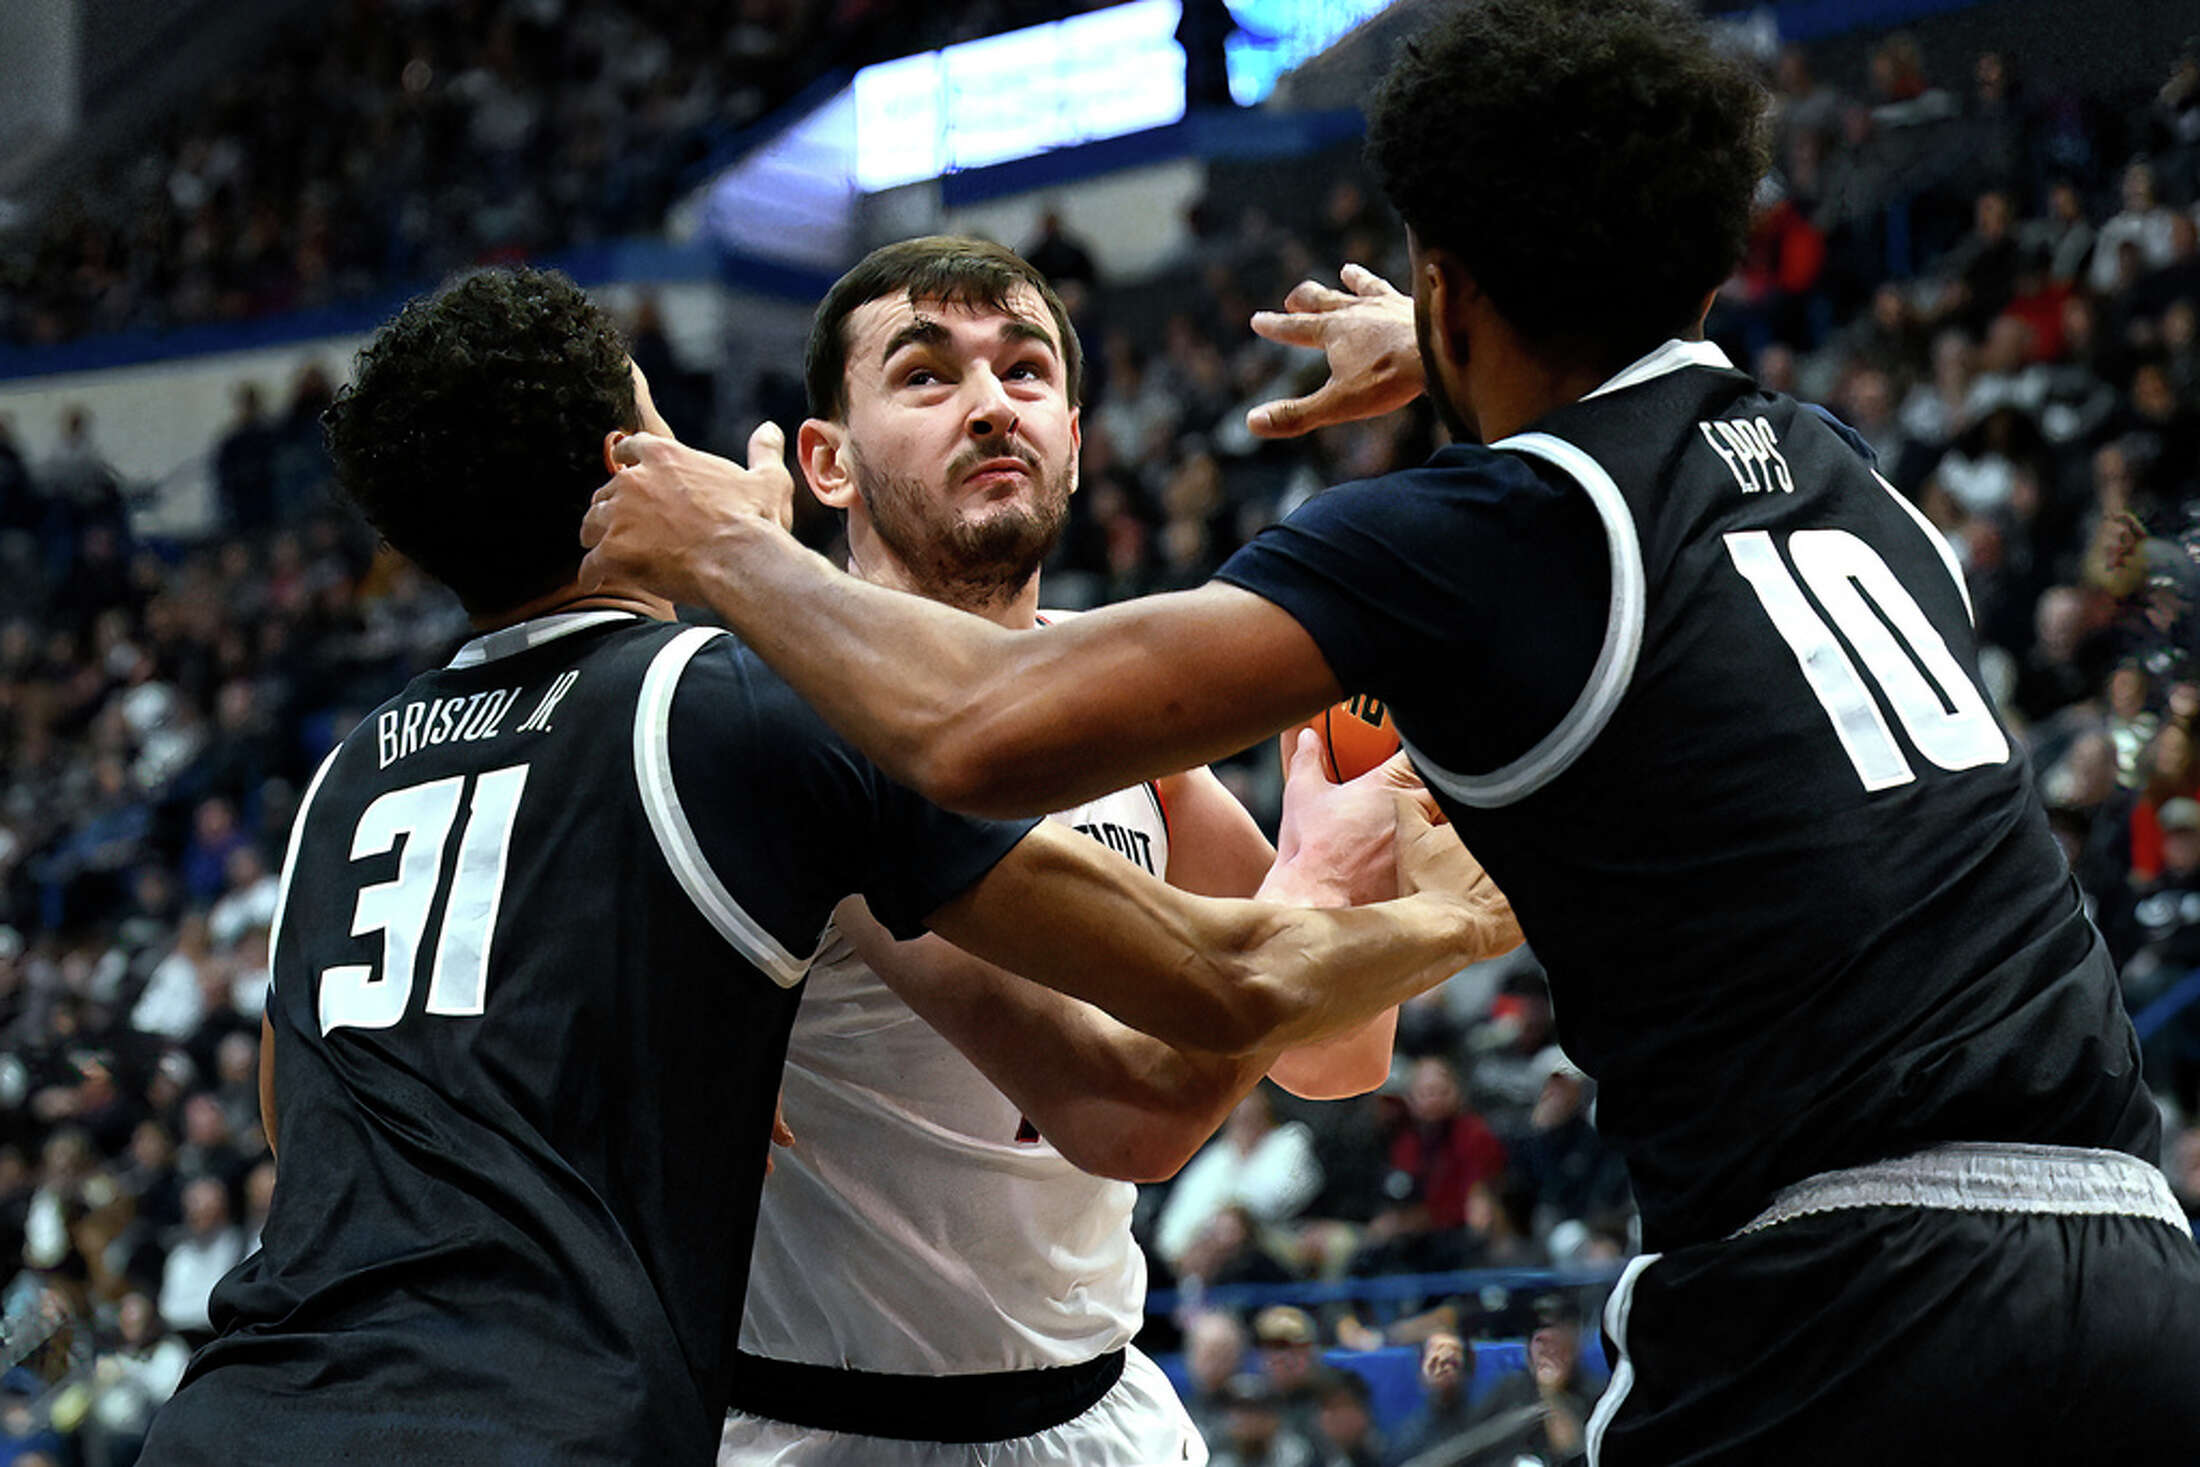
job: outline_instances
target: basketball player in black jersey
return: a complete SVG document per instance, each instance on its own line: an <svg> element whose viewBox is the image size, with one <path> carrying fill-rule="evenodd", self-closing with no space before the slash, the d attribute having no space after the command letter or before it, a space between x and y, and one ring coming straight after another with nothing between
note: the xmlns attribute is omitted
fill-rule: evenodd
<svg viewBox="0 0 2200 1467"><path fill-rule="evenodd" d="M1400 832L1398 881L1440 876L1457 887L1354 912L1318 913L1189 897L1062 827L954 817L890 783L728 636L670 622L670 605L623 580L578 589L578 523L611 445L636 428L665 432L608 319L562 276L491 271L410 306L370 344L328 421L339 478L388 540L459 594L481 635L366 718L324 763L300 803L275 918L262 1096L281 1171L262 1247L216 1289L214 1339L156 1420L142 1459L149 1464L707 1464L719 1439L779 1070L806 963L835 904L859 891L884 926L910 937L924 928L1185 1042L1244 1049L1353 1027L1517 931L1434 827Z"/></svg>
<svg viewBox="0 0 2200 1467"><path fill-rule="evenodd" d="M591 565L714 607L860 748L949 806L997 814L1049 808L1249 744L1353 691L1381 697L1458 831L1506 890L1550 975L1561 1041L1601 1083L1600 1122L1630 1163L1649 1253L1631 1262L1604 1318L1617 1368L1586 1435L1592 1465L2187 1462L2200 1458L2200 1256L2155 1164L2159 1128L2112 971L2033 793L2029 768L1981 690L1968 597L1949 550L1831 421L1759 386L1698 337L1709 296L1738 260L1763 159L1764 95L1666 0L1488 0L1452 11L1409 49L1370 107L1369 155L1410 232L1415 347L1368 324L1405 315L1367 275L1349 295L1302 290L1276 333L1330 349L1335 383L1255 423L1275 433L1396 406L1426 386L1459 440L1422 467L1329 491L1237 553L1211 584L1017 636L839 577L773 523L790 485L661 443L630 441L584 526Z"/></svg>

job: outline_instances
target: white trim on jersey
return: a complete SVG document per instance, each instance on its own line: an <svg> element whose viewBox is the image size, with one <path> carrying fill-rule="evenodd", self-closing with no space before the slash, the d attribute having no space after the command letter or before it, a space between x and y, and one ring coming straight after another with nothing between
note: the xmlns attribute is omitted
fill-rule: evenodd
<svg viewBox="0 0 2200 1467"><path fill-rule="evenodd" d="M451 669L473 667L522 652L564 636L614 620L641 620L637 613L605 609L601 610L561 613L531 619L475 637L464 644L446 666Z"/></svg>
<svg viewBox="0 0 2200 1467"><path fill-rule="evenodd" d="M1598 1401L1585 1428L1587 1467L1601 1467L1603 1439L1632 1387L1635 1372L1627 1337L1634 1291L1640 1277L1662 1254L1644 1254L1629 1262L1607 1302L1604 1314L1605 1330L1617 1346L1620 1355L1604 1393Z"/></svg>
<svg viewBox="0 0 2200 1467"><path fill-rule="evenodd" d="M1523 799L1565 771L1602 732L1628 687L1641 648L1647 605L1646 579L1635 521L1619 489L1604 468L1577 446L1542 432L1510 436L1490 447L1542 459L1568 474L1587 492L1605 528L1608 544L1611 589L1605 639L1583 692L1557 726L1520 758L1485 775L1464 775L1442 768L1409 742L1401 740L1417 768L1430 783L1471 808L1495 808Z"/></svg>
<svg viewBox="0 0 2200 1467"><path fill-rule="evenodd" d="M325 777L342 750L343 745L341 741L324 758L310 781L295 813L278 885L278 890L269 927L268 950L268 973L272 990L284 912L296 867L307 815L313 800Z"/></svg>
<svg viewBox="0 0 2200 1467"><path fill-rule="evenodd" d="M672 704L681 674L695 655L724 631L696 626L677 635L655 655L645 675L637 700L633 739L634 771L645 812L660 849L682 888L721 937L782 987L793 987L804 978L808 964L797 959L740 907L710 866L683 811L673 779L669 746L669 724Z"/></svg>
<svg viewBox="0 0 2200 1467"><path fill-rule="evenodd" d="M1585 395L1585 400L1632 387L1664 375L1691 367L1701 367L1732 370L1733 365L1722 349L1709 341L1689 341L1673 338L1634 362Z"/></svg>
<svg viewBox="0 0 2200 1467"><path fill-rule="evenodd" d="M1944 563L1963 601L1967 616L1975 629L1975 615L1966 580L1959 561L1946 539L1916 505L1873 468L1872 476L1919 527Z"/></svg>

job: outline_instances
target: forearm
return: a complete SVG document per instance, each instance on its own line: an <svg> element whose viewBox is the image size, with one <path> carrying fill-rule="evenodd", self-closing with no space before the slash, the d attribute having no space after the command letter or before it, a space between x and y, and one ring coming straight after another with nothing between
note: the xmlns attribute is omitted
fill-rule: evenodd
<svg viewBox="0 0 2200 1467"><path fill-rule="evenodd" d="M957 1048L1074 1165L1095 1174L1142 1182L1173 1176L1255 1083L1266 1066L1266 1054L1236 1057L1182 1050L1122 1024L1099 1009L1008 973L935 938L895 944L857 899L848 901L835 918L867 965L931 1027Z"/></svg>
<svg viewBox="0 0 2200 1467"><path fill-rule="evenodd" d="M741 520L725 528L699 570L700 595L822 715L896 778L949 807L986 815L1042 814L1232 753L1333 701L1337 686L1310 640L1280 609L1224 586L1113 607L1035 632L1013 633L943 605L868 584L843 574L763 520Z"/></svg>
<svg viewBox="0 0 2200 1467"><path fill-rule="evenodd" d="M931 916L933 930L967 952L1102 1008L1125 1023L1181 1048L1239 1054L1290 1047L1356 1027L1484 954L1493 941L1482 920L1457 901L1428 894L1347 911L1316 911L1193 897L1166 886L1075 834L1041 825L976 886Z"/></svg>

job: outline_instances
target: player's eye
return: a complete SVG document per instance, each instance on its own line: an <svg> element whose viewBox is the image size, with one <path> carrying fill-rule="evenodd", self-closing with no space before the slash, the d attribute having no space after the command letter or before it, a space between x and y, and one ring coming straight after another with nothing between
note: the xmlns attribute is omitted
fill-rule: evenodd
<svg viewBox="0 0 2200 1467"><path fill-rule="evenodd" d="M1031 380L1045 380L1048 374L1045 363L1036 361L1025 361L1013 365L1004 375L1012 379Z"/></svg>
<svg viewBox="0 0 2200 1467"><path fill-rule="evenodd" d="M919 367L910 370L903 376L903 385L912 387L933 385L942 379L931 368Z"/></svg>

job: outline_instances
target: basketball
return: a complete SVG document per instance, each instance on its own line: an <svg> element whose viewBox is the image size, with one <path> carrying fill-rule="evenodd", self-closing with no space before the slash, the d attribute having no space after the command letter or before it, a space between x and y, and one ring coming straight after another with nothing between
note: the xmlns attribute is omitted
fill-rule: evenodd
<svg viewBox="0 0 2200 1467"><path fill-rule="evenodd" d="M1303 724L1293 727L1282 735L1283 758L1287 767L1301 729L1312 727L1322 738L1323 752L1333 778L1339 782L1350 780L1383 763L1400 749L1400 740L1383 701L1364 694L1347 698Z"/></svg>

